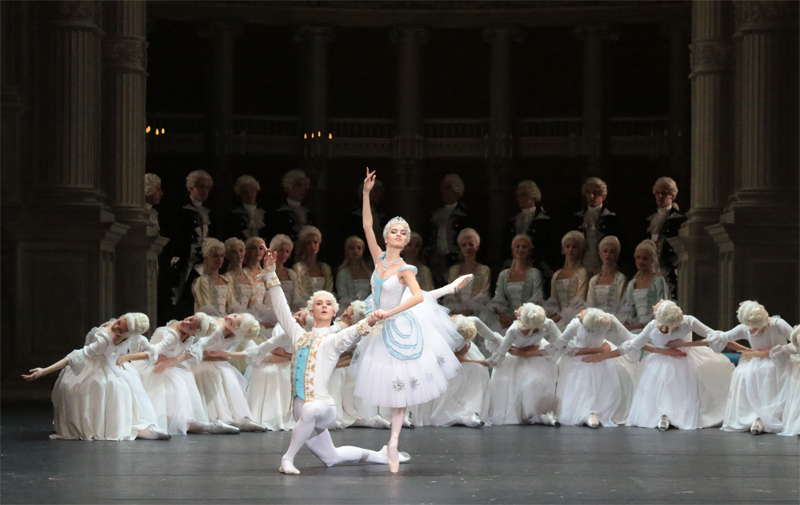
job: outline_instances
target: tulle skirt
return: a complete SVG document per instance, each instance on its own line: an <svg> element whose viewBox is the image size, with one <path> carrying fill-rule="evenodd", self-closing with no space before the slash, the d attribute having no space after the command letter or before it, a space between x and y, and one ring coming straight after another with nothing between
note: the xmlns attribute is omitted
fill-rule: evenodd
<svg viewBox="0 0 800 505"><path fill-rule="evenodd" d="M650 428L656 427L661 416L665 415L669 418L670 424L681 429L695 429L720 425L724 417L727 396L734 365L726 358L705 347L686 348L687 357L673 357L660 354L650 354L644 358L640 364L640 375L626 425Z"/></svg>
<svg viewBox="0 0 800 505"><path fill-rule="evenodd" d="M143 385L152 403L159 425L167 427L167 432L174 435L186 435L190 423L208 423L208 417L191 369L183 363L170 367L159 373L155 372L153 367L148 367L141 373Z"/></svg>
<svg viewBox="0 0 800 505"><path fill-rule="evenodd" d="M732 379L727 400L727 405L722 430L727 431L748 431L757 418L761 419L764 424L764 432L779 432L782 428L783 411L786 403L791 363L788 359L780 364L767 357L758 357L745 361L741 360L733 373Z"/></svg>
<svg viewBox="0 0 800 505"><path fill-rule="evenodd" d="M264 425L267 429L275 431L282 430L288 431L293 429L295 424L291 407L292 386L291 361L279 363L269 363L265 361L260 366L247 367L249 383L247 391L253 420Z"/></svg>
<svg viewBox="0 0 800 505"><path fill-rule="evenodd" d="M54 410L54 427L57 433L50 438L57 439L88 440L134 440L139 432L147 429L153 424L163 431L167 426L159 424L151 403L136 370L127 363L124 369L104 360L86 359L81 367L69 366L62 370L51 394Z"/></svg>
<svg viewBox="0 0 800 505"><path fill-rule="evenodd" d="M438 397L446 390L448 380L454 377L460 365L452 350L462 341L449 317L448 310L427 299L412 308L394 315L376 327L373 333L363 338L354 355L349 370L355 381L355 395L361 398L365 403L381 407L403 408L424 403ZM410 359L397 358L398 350L407 345L419 353Z"/></svg>
<svg viewBox="0 0 800 505"><path fill-rule="evenodd" d="M475 363L462 363L455 377L450 380L446 392L438 398L424 405L414 415L415 426L431 425L436 426L450 426L461 423L462 424L474 414L478 414L482 420L486 420L490 403L489 398L490 375L488 367ZM473 342L464 358L471 360L481 360L485 359L483 355Z"/></svg>
<svg viewBox="0 0 800 505"><path fill-rule="evenodd" d="M354 394L355 382L353 378L349 376L347 367L334 369L329 384L329 393L336 402L337 412L336 424L337 428L345 428L352 425L361 418L355 404L355 398Z"/></svg>
<svg viewBox="0 0 800 505"><path fill-rule="evenodd" d="M231 364L225 361L203 361L194 367L193 371L198 389L210 419L219 419L226 423L239 422L247 417L253 419L245 394L247 386L245 379Z"/></svg>
<svg viewBox="0 0 800 505"><path fill-rule="evenodd" d="M788 379L787 390L787 398L783 414L783 429L778 435L791 436L800 435L800 360L791 359L789 366L791 367L791 373Z"/></svg>
<svg viewBox="0 0 800 505"><path fill-rule="evenodd" d="M541 415L557 410L556 391L557 366L544 357L531 357L527 358L507 355L502 363L493 370L490 383L491 403L488 420L492 425L519 424L524 422L538 423Z"/></svg>
<svg viewBox="0 0 800 505"><path fill-rule="evenodd" d="M577 426L586 422L593 412L602 426L613 427L625 422L631 403L635 371L622 357L595 363L582 362L583 356L563 356L560 361L557 394L559 400L558 417L560 422L565 425Z"/></svg>

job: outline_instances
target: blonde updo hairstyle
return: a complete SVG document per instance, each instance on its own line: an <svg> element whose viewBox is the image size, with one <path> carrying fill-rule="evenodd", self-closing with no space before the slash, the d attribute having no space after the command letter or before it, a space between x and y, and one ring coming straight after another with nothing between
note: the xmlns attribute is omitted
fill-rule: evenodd
<svg viewBox="0 0 800 505"><path fill-rule="evenodd" d="M235 237L231 237L224 242L225 252L226 250L226 255L230 253L233 249L240 245L246 249L245 242Z"/></svg>
<svg viewBox="0 0 800 505"><path fill-rule="evenodd" d="M523 329L532 330L540 330L545 324L547 320L545 309L540 306L533 303L524 303L519 309L518 323Z"/></svg>
<svg viewBox="0 0 800 505"><path fill-rule="evenodd" d="M586 329L590 331L606 332L612 329L614 325L614 321L613 316L597 308L587 308L583 318L583 324Z"/></svg>
<svg viewBox="0 0 800 505"><path fill-rule="evenodd" d="M621 250L621 246L620 242L618 238L614 236L605 236L600 242L598 246L598 251L605 245L609 245L614 248L618 256L619 256Z"/></svg>
<svg viewBox="0 0 800 505"><path fill-rule="evenodd" d="M468 317L459 314L455 316L453 323L455 324L457 332L463 337L465 343L470 342L477 336L477 328L474 322Z"/></svg>
<svg viewBox="0 0 800 505"><path fill-rule="evenodd" d="M602 196L607 196L608 192L607 188L607 184L601 179L597 177L589 177L585 182L582 187L582 195L585 196L591 192L595 190L600 190Z"/></svg>
<svg viewBox="0 0 800 505"><path fill-rule="evenodd" d="M204 179L208 180L211 186L213 187L213 179L209 173L203 170L196 170L189 173L186 178L186 186L188 191L191 191L196 185L198 181Z"/></svg>
<svg viewBox="0 0 800 505"><path fill-rule="evenodd" d="M657 308L655 311L655 318L657 322L663 326L673 328L679 326L683 321L684 315L681 308L674 302L670 300L661 300L658 304Z"/></svg>
<svg viewBox="0 0 800 505"><path fill-rule="evenodd" d="M145 173L145 185L144 190L145 196L149 196L153 195L162 184L162 182L159 176L155 174L151 173Z"/></svg>
<svg viewBox="0 0 800 505"><path fill-rule="evenodd" d="M298 235L297 246L295 249L295 255L296 261L301 262L304 260L305 254L305 247L308 241L313 237L317 236L322 243L322 236L321 232L316 226L306 225L300 231Z"/></svg>
<svg viewBox="0 0 800 505"><path fill-rule="evenodd" d="M288 235L282 234L276 234L271 240L269 244L269 249L274 252L279 246L283 244L288 244L294 250L294 243Z"/></svg>
<svg viewBox="0 0 800 505"><path fill-rule="evenodd" d="M345 255L342 264L337 268L337 272L348 266L347 250L350 244L356 242L361 243L365 251L366 249L366 245L360 237L354 235L349 237L345 241L344 245L344 249ZM362 256L360 259L361 266L366 270L368 270L366 263L364 260L363 250L362 252Z"/></svg>
<svg viewBox="0 0 800 505"><path fill-rule="evenodd" d="M355 322L360 321L366 317L366 306L365 302L360 300L356 300L351 303L351 307L353 308L353 321Z"/></svg>
<svg viewBox="0 0 800 505"><path fill-rule="evenodd" d="M391 219L385 226L383 232L383 236L385 243L388 239L389 233L392 228L397 225L401 226L405 229L407 233L405 242L403 246L407 245L411 238L412 232L409 225L407 221L401 217L398 216Z"/></svg>
<svg viewBox="0 0 800 505"><path fill-rule="evenodd" d="M128 325L128 331L124 335L127 337L131 335L142 335L148 331L150 326L149 318L146 314L137 312L130 312L132 313L127 313L123 316L126 320Z"/></svg>
<svg viewBox="0 0 800 505"><path fill-rule="evenodd" d="M211 256L215 250L220 249L226 252L226 246L220 241L214 238L207 238L203 241L202 248L202 254L204 258Z"/></svg>
<svg viewBox="0 0 800 505"><path fill-rule="evenodd" d="M790 336L790 341L795 347L800 348L800 325L796 325L798 326L795 326Z"/></svg>
<svg viewBox="0 0 800 505"><path fill-rule="evenodd" d="M567 233L562 237L561 242L562 248L568 240L573 240L577 241L580 247L581 253L581 259L586 251L587 244L584 236L581 232L576 230L572 230Z"/></svg>
<svg viewBox="0 0 800 505"><path fill-rule="evenodd" d="M769 325L769 315L764 306L755 301L748 300L741 303L737 311L737 317L740 322L755 330L759 330Z"/></svg>
<svg viewBox="0 0 800 505"><path fill-rule="evenodd" d="M658 258L657 247L655 243L650 239L645 239L636 246L635 253L641 250L648 252L652 260L652 272L656 273L660 270Z"/></svg>
<svg viewBox="0 0 800 505"><path fill-rule="evenodd" d="M320 296L326 296L332 300L332 305L334 314L339 313L339 305L337 300L335 296L331 293L327 291L323 290L318 291L314 292L307 302L306 309L310 317L316 298Z"/></svg>
<svg viewBox="0 0 800 505"><path fill-rule="evenodd" d="M242 317L242 321L238 328L233 331L235 337L247 340L251 340L259 335L261 327L259 322L252 314L246 313L239 313Z"/></svg>
<svg viewBox="0 0 800 505"><path fill-rule="evenodd" d="M201 338L209 335L215 330L217 326L214 318L203 312L198 312L193 315L200 320L200 327L195 334L195 338Z"/></svg>
<svg viewBox="0 0 800 505"><path fill-rule="evenodd" d="M462 241L468 238L474 238L478 247L480 246L480 240L481 242L480 236L476 230L472 228L465 228L458 233L457 239L457 243L460 245Z"/></svg>

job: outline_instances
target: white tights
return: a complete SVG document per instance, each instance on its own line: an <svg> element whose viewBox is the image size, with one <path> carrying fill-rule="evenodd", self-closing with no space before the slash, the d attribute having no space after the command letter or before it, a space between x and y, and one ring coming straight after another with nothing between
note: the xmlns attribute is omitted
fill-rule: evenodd
<svg viewBox="0 0 800 505"><path fill-rule="evenodd" d="M292 432L290 447L281 459L293 462L295 456L302 446L306 445L325 465L330 466L343 463L362 462L381 463L385 464L387 460L385 454L352 446L335 447L333 443L328 429L333 427L337 413L336 407L321 401L306 402L295 395L293 399L293 414L297 423Z"/></svg>

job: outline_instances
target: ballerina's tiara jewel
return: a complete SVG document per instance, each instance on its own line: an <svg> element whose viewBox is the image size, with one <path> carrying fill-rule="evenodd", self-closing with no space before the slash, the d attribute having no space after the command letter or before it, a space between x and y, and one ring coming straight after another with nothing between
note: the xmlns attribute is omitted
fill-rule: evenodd
<svg viewBox="0 0 800 505"><path fill-rule="evenodd" d="M404 222L402 223L406 222L406 220L400 216L396 216L389 221L391 221Z"/></svg>

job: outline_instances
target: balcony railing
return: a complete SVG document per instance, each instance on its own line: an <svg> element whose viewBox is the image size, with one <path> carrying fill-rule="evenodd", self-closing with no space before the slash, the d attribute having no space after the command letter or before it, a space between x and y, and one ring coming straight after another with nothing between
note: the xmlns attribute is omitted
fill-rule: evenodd
<svg viewBox="0 0 800 505"><path fill-rule="evenodd" d="M490 120L482 118L448 119L426 119L421 122L421 133L411 141L398 137L396 120L380 118L329 118L327 132L321 132L323 137L331 136L325 156L337 158L365 157L392 158L411 156L421 158L484 158L504 150L517 158L544 156L580 156L584 154L583 118L521 118L513 126L508 140L497 145L497 139L490 139ZM315 151L304 144L300 118L292 116L269 116L237 115L233 118L231 135L227 137L216 134L216 145L228 145L231 151L241 155L252 154L301 155ZM613 155L631 155L664 156L669 154L669 117L614 117L608 121L609 152ZM152 133L147 136L149 152L201 152L209 145L204 136L207 126L203 115L150 113L146 116ZM153 129L159 129L159 135L155 137Z"/></svg>

